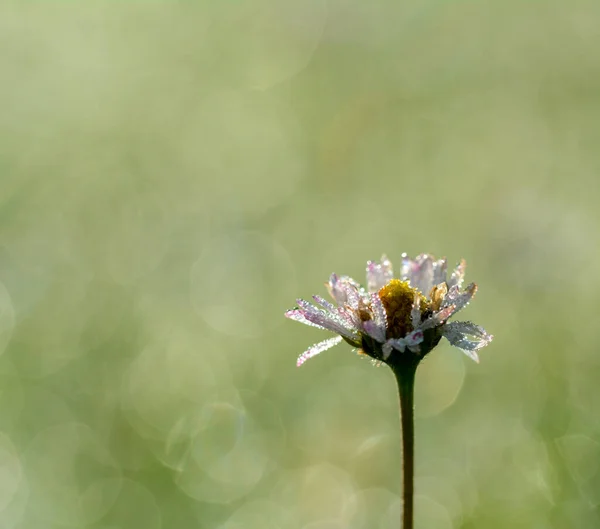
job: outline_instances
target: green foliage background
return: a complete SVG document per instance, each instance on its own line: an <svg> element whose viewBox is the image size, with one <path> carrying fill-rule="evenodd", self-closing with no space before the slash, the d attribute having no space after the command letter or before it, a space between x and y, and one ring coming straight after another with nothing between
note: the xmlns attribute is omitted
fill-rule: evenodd
<svg viewBox="0 0 600 529"><path fill-rule="evenodd" d="M295 369L295 357L323 334L283 319L296 298L324 292L323 283L333 271L362 278L365 261L386 252L397 265L401 252L428 252L469 261L467 278L480 284L477 300L463 313L497 336L478 366L444 343L420 367L417 383L417 528L596 528L600 526L600 356L598 351L600 116L600 4L595 0L551 1L215 0L206 2L6 2L0 8L0 406L0 529L190 529L389 529L399 527L400 458L396 392L391 375L341 346Z"/></svg>

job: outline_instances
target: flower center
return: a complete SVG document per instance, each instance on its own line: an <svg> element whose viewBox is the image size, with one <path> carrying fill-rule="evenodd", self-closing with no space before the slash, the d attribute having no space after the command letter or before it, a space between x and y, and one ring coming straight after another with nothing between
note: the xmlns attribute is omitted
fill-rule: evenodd
<svg viewBox="0 0 600 529"><path fill-rule="evenodd" d="M413 330L411 312L415 297L415 293L419 295L420 301L420 310L422 315L429 310L429 305L427 300L418 290L411 288L408 282L396 279L392 279L389 283L380 289L378 293L386 312L387 318L387 338L401 338L405 336Z"/></svg>

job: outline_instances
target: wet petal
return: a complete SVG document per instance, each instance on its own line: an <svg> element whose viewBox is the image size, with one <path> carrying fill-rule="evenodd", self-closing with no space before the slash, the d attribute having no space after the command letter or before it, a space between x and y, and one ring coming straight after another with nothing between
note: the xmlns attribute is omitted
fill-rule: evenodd
<svg viewBox="0 0 600 529"><path fill-rule="evenodd" d="M389 339L387 342L383 344L382 349L383 355L383 359L386 360L388 359L393 349L393 347Z"/></svg>
<svg viewBox="0 0 600 529"><path fill-rule="evenodd" d="M302 310L298 309L292 309L285 312L285 317L290 319L304 324L310 326L323 330L327 330L326 328L316 324L306 319Z"/></svg>
<svg viewBox="0 0 600 529"><path fill-rule="evenodd" d="M489 334L481 327L469 321L464 322L452 322L444 326L443 334L452 345L460 349L472 359L477 362L479 362L477 351L491 342L494 337Z"/></svg>
<svg viewBox="0 0 600 529"><path fill-rule="evenodd" d="M433 286L433 260L431 256L426 254L420 254L415 261L416 266L413 267L411 282L411 286L418 289L427 297Z"/></svg>
<svg viewBox="0 0 600 529"><path fill-rule="evenodd" d="M422 330L418 329L405 336L404 340L407 346L412 350L421 343L422 343L424 339L424 335ZM418 347L417 350L418 352Z"/></svg>
<svg viewBox="0 0 600 529"><path fill-rule="evenodd" d="M448 288L448 291L446 295L442 304L442 308L443 308L452 304L460 294L460 289L457 285L453 285L453 286Z"/></svg>
<svg viewBox="0 0 600 529"><path fill-rule="evenodd" d="M454 305L448 306L435 313L429 318L422 323L419 327L421 330L425 330L439 326L443 324L456 310Z"/></svg>
<svg viewBox="0 0 600 529"><path fill-rule="evenodd" d="M362 322L357 312L347 307L338 307L337 312L343 320L347 322L349 327L353 329L360 329L362 325Z"/></svg>
<svg viewBox="0 0 600 529"><path fill-rule="evenodd" d="M342 341L342 336L337 336L320 342L312 346L300 355L297 360L297 366L300 366L309 359L317 355L322 352L331 348L338 344Z"/></svg>
<svg viewBox="0 0 600 529"><path fill-rule="evenodd" d="M372 293L370 297L371 297L371 306L373 314L374 319L378 326L382 327L385 331L387 328L387 315L385 309L381 300L377 293Z"/></svg>
<svg viewBox="0 0 600 529"><path fill-rule="evenodd" d="M411 320L413 328L417 328L421 322L421 313L420 306L421 300L419 295L415 292L414 300L411 311Z"/></svg>
<svg viewBox="0 0 600 529"><path fill-rule="evenodd" d="M380 343L384 343L386 339L386 332L385 327L380 326L373 320L368 320L363 323L363 327L365 331L369 336L375 340Z"/></svg>
<svg viewBox="0 0 600 529"><path fill-rule="evenodd" d="M367 288L369 292L376 292L388 283L393 277L393 272L392 265L387 256L383 255L380 263L369 261L367 263Z"/></svg>
<svg viewBox="0 0 600 529"><path fill-rule="evenodd" d="M444 301L443 306L447 304L452 304L455 308L453 314L457 313L466 306L467 306L477 291L478 286L474 283L470 283L464 291L460 292L457 286L452 287L452 288L446 297Z"/></svg>
<svg viewBox="0 0 600 529"><path fill-rule="evenodd" d="M381 263L382 269L388 279L388 281L392 279L393 277L393 266L386 254L382 254L381 259Z"/></svg>
<svg viewBox="0 0 600 529"><path fill-rule="evenodd" d="M350 284L345 284L346 291L346 295L347 299L346 303L351 309L356 311L359 309L362 299L359 290L355 286Z"/></svg>
<svg viewBox="0 0 600 529"><path fill-rule="evenodd" d="M451 288L454 286L458 286L458 287L462 286L464 278L466 266L466 262L463 258L461 260L452 273L450 278L448 281L448 287Z"/></svg>
<svg viewBox="0 0 600 529"><path fill-rule="evenodd" d="M402 260L400 272L400 279L410 282L410 278L412 273L413 261L406 253L402 253Z"/></svg>
<svg viewBox="0 0 600 529"><path fill-rule="evenodd" d="M344 309L343 307L337 307L330 303L319 295L315 295L311 297L313 297L314 301L322 307L328 312L337 315L347 323L349 327L353 329L360 328L361 322L360 318L353 311Z"/></svg>
<svg viewBox="0 0 600 529"><path fill-rule="evenodd" d="M334 273L330 276L329 282L326 285L326 286L332 298L340 305L346 302L347 299L345 290L341 285L339 277Z"/></svg>
<svg viewBox="0 0 600 529"><path fill-rule="evenodd" d="M386 344L403 353L405 351L406 347L406 342L404 338L400 338L398 339L392 339L388 340Z"/></svg>
<svg viewBox="0 0 600 529"><path fill-rule="evenodd" d="M441 283L445 283L447 278L447 261L445 257L433 262L433 284L438 285Z"/></svg>
<svg viewBox="0 0 600 529"><path fill-rule="evenodd" d="M316 325L334 332L353 340L358 339L358 329L352 328L348 321L343 318L337 313L330 312L317 307L302 299L298 299L297 302L304 315L305 319Z"/></svg>
<svg viewBox="0 0 600 529"><path fill-rule="evenodd" d="M447 284L444 282L439 283L431 289L429 296L431 300L431 307L434 312L439 311L442 306L446 296L448 292Z"/></svg>
<svg viewBox="0 0 600 529"><path fill-rule="evenodd" d="M313 295L312 297L314 301L326 310L332 312L336 312L337 308L319 295Z"/></svg>

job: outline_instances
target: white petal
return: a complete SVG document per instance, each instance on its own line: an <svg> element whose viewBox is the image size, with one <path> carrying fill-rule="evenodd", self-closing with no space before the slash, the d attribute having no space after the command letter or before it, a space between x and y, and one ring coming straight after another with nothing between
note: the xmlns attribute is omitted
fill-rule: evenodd
<svg viewBox="0 0 600 529"><path fill-rule="evenodd" d="M421 323L420 296L416 292L414 298L414 299L411 311L411 320L413 328L417 328Z"/></svg>
<svg viewBox="0 0 600 529"><path fill-rule="evenodd" d="M492 340L493 336L488 334L483 328L471 322L454 322L446 324L443 331L444 335L452 345L460 349L477 363L479 360L476 351L489 344Z"/></svg>
<svg viewBox="0 0 600 529"><path fill-rule="evenodd" d="M404 338L404 340L407 345L408 346L412 346L417 345L423 342L424 338L424 334L421 330L417 329L409 334Z"/></svg>
<svg viewBox="0 0 600 529"><path fill-rule="evenodd" d="M446 257L438 260L433 263L433 284L436 285L446 282L447 276L447 262Z"/></svg>
<svg viewBox="0 0 600 529"><path fill-rule="evenodd" d="M388 359L393 349L392 345L389 340L387 342L383 344L382 349L383 355L383 359L386 360Z"/></svg>
<svg viewBox="0 0 600 529"><path fill-rule="evenodd" d="M386 254L382 254L381 259L381 265L384 272L389 279L393 279L393 266Z"/></svg>
<svg viewBox="0 0 600 529"><path fill-rule="evenodd" d="M358 288L351 284L348 283L344 285L347 300L346 303L350 308L354 310L358 310L362 299Z"/></svg>
<svg viewBox="0 0 600 529"><path fill-rule="evenodd" d="M443 324L455 311L455 305L451 305L446 307L435 313L429 318L422 323L419 327L421 330L425 330L439 326Z"/></svg>
<svg viewBox="0 0 600 529"><path fill-rule="evenodd" d="M393 272L392 265L388 258L383 254L380 264L369 260L367 263L367 288L369 292L376 292L388 283L393 277Z"/></svg>
<svg viewBox="0 0 600 529"><path fill-rule="evenodd" d="M363 323L363 327L365 331L369 336L375 340L380 343L384 343L386 339L386 332L385 328L380 326L373 320L368 320Z"/></svg>
<svg viewBox="0 0 600 529"><path fill-rule="evenodd" d="M401 352L404 352L406 348L406 343L405 339L401 338L397 339L391 339L386 342L386 343L390 345L395 349Z"/></svg>
<svg viewBox="0 0 600 529"><path fill-rule="evenodd" d="M477 286L475 283L471 283L453 302L456 307L455 313L459 311L467 305L477 292Z"/></svg>
<svg viewBox="0 0 600 529"><path fill-rule="evenodd" d="M340 305L342 305L348 302L348 296L352 294L355 298L360 289L360 285L355 280L348 276L339 277L335 274L332 274L326 286L333 299Z"/></svg>
<svg viewBox="0 0 600 529"><path fill-rule="evenodd" d="M323 328L327 329L353 340L358 339L358 329L352 327L349 322L344 319L337 313L330 312L317 307L302 299L298 299L297 302L306 320Z"/></svg>
<svg viewBox="0 0 600 529"><path fill-rule="evenodd" d="M477 291L477 286L475 283L471 283L464 291L460 292L459 287L456 285L452 287L446 296L442 305L444 307L450 305L454 305L455 309L452 314L452 315L458 312L466 306L467 306L476 293Z"/></svg>
<svg viewBox="0 0 600 529"><path fill-rule="evenodd" d="M462 258L461 260L452 273L450 278L447 283L450 289L455 285L459 287L462 285L464 278L466 265L466 261Z"/></svg>
<svg viewBox="0 0 600 529"><path fill-rule="evenodd" d="M318 295L313 295L313 300L326 310L332 312L336 312L337 308L333 305L320 296Z"/></svg>
<svg viewBox="0 0 600 529"><path fill-rule="evenodd" d="M442 304L442 308L446 307L454 303L454 302L458 297L460 294L460 289L457 285L453 285L451 288L450 286Z"/></svg>
<svg viewBox="0 0 600 529"><path fill-rule="evenodd" d="M339 336L327 339L312 346L300 355L297 360L297 366L300 366L309 359L317 355L322 352L331 348L340 343L343 339Z"/></svg>
<svg viewBox="0 0 600 529"><path fill-rule="evenodd" d="M410 280L411 286L418 289L427 297L434 284L433 279L433 260L431 256L426 254L420 254L415 260L415 266L413 268L412 275Z"/></svg>
<svg viewBox="0 0 600 529"><path fill-rule="evenodd" d="M402 260L400 274L400 279L404 281L410 281L413 265L413 261L406 253L402 253Z"/></svg>
<svg viewBox="0 0 600 529"><path fill-rule="evenodd" d="M381 299L377 293L372 293L370 297L371 299L371 308L373 313L374 319L378 326L382 327L385 330L387 330L387 315Z"/></svg>
<svg viewBox="0 0 600 529"><path fill-rule="evenodd" d="M306 319L302 310L298 309L292 309L285 312L285 317L312 327L318 328L322 330L327 330L326 328L316 324Z"/></svg>
<svg viewBox="0 0 600 529"><path fill-rule="evenodd" d="M320 305L328 312L338 316L352 329L359 328L362 322L358 316L353 312L346 309L342 307L336 307L320 296L315 294L313 297L314 301Z"/></svg>
<svg viewBox="0 0 600 529"><path fill-rule="evenodd" d="M334 273L330 276L329 282L326 285L326 286L332 298L340 305L346 302L347 299L345 291L342 287L339 277Z"/></svg>
<svg viewBox="0 0 600 529"><path fill-rule="evenodd" d="M347 323L350 328L355 329L360 329L362 326L362 322L358 314L353 310L346 307L338 307L337 312L342 319Z"/></svg>

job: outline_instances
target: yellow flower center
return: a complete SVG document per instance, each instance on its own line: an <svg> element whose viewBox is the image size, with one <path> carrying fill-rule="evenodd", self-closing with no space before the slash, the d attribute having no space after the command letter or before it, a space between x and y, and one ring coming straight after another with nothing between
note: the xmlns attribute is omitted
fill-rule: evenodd
<svg viewBox="0 0 600 529"><path fill-rule="evenodd" d="M415 293L420 297L420 310L422 315L429 311L430 309L427 299L418 290L411 288L408 282L396 279L392 279L390 282L379 290L379 296L385 309L387 317L387 338L401 338L413 330L411 315L412 308L415 298Z"/></svg>

